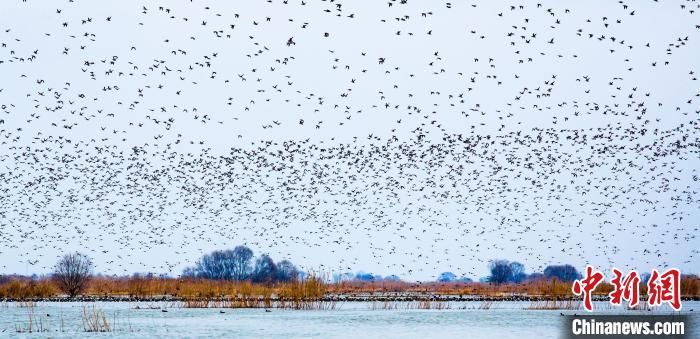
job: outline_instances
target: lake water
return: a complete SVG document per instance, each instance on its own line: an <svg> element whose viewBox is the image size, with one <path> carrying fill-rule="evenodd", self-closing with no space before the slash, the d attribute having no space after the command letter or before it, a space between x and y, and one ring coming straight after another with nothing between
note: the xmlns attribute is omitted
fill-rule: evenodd
<svg viewBox="0 0 700 339"><path fill-rule="evenodd" d="M434 310L404 309L384 310L381 304L361 303L338 304L334 310L309 311L272 309L270 313L262 309L197 309L179 308L173 303L137 303L114 302L110 303L36 303L34 307L28 308L16 303L0 303L0 337L40 337L63 338L89 337L146 338L197 337L227 338L236 337L265 338L374 338L379 337L388 338L558 338L563 323L561 314L586 313L582 311L538 310L528 310L529 302L494 302L488 310L478 308L484 304L476 302L454 302L449 304L449 309ZM85 309L92 312L93 308L103 311L113 331L109 333L85 333L81 314ZM597 313L668 314L669 310L641 311L623 311L618 308L612 308L606 303L596 303ZM700 302L683 302L683 313L695 316L700 310ZM17 333L28 330L29 316L33 311L32 331L43 328L47 332ZM700 333L700 320L693 323L695 333Z"/></svg>

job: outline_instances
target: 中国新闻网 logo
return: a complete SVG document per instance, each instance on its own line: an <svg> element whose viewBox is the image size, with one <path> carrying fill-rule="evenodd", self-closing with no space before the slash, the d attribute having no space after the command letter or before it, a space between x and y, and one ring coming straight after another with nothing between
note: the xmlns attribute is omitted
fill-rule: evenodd
<svg viewBox="0 0 700 339"><path fill-rule="evenodd" d="M647 304L650 306L657 306L668 303L673 310L678 311L682 308L680 297L680 285L681 275L678 269L671 268L661 273L655 269L652 271L647 283ZM618 305L622 304L623 300L628 302L628 307L634 307L639 304L640 296L640 285L641 279L638 273L633 270L624 276L622 271L614 268L612 270L614 276L611 282L614 290L608 294L610 303L614 305ZM605 277L603 273L594 269L590 265L586 267L585 276L581 279L575 280L572 287L572 291L575 295L583 297L584 308L588 311L592 311L592 293L598 285L602 283Z"/></svg>

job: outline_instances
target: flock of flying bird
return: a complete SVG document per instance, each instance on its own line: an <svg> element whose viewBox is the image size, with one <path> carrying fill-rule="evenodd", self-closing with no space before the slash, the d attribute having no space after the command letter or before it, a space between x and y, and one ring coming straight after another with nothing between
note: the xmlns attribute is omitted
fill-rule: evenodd
<svg viewBox="0 0 700 339"><path fill-rule="evenodd" d="M142 271L177 274L204 252L244 244L277 258L286 257L308 269L337 272L361 269L423 280L447 270L473 277L483 275L489 259L505 258L524 262L533 272L556 263L613 265L643 270L674 265L688 271L698 267L700 200L700 88L695 69L700 50L695 41L700 35L700 4L693 1L627 1L578 4L558 1L429 2L409 1L266 0L253 3L185 1L137 1L114 6L80 0L44 1L22 0L0 4L0 272L47 272L60 254L77 249L94 258L98 271L120 274Z"/></svg>

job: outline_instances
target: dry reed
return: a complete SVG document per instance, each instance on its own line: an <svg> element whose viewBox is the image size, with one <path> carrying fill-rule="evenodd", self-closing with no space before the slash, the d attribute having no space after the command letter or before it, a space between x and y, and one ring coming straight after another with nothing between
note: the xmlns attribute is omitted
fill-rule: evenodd
<svg viewBox="0 0 700 339"><path fill-rule="evenodd" d="M109 322L105 314L102 310L97 308L93 305L90 307L83 305L81 314L84 332L111 332L112 330Z"/></svg>
<svg viewBox="0 0 700 339"><path fill-rule="evenodd" d="M140 300L157 299L183 301L185 307L212 307L212 303L219 306L242 308L275 306L294 309L305 309L319 301L330 296L341 297L365 297L380 296L389 297L443 295L507 299L521 296L560 299L571 297L571 283L552 279L542 279L515 284L493 284L476 282L468 283L416 283L397 281L366 282L358 281L347 281L331 283L319 276L308 279L271 285L252 284L248 281L217 281L201 279L164 278L151 276L113 277L96 276L92 278L86 290L83 294L88 297L125 298ZM0 299L19 300L35 300L60 296L58 290L50 279L46 278L33 279L16 276L0 284ZM681 296L695 298L700 297L700 279L696 276L683 276L681 284ZM595 291L594 295L603 296L612 291L612 285L603 282ZM640 284L640 294L645 294L646 286Z"/></svg>

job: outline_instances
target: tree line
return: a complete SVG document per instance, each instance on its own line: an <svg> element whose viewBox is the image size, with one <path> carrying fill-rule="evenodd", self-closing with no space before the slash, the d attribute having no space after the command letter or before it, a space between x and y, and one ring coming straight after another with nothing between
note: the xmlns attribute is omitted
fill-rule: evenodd
<svg viewBox="0 0 700 339"><path fill-rule="evenodd" d="M536 280L544 278L549 279L555 278L561 281L570 282L581 278L581 275L576 268L571 265L551 265L546 267L543 273L534 273L529 275L525 273L525 266L518 262L511 262L507 260L492 260L489 265L490 275L488 281L496 284L511 283L519 283L528 280Z"/></svg>
<svg viewBox="0 0 700 339"><path fill-rule="evenodd" d="M537 272L530 274L526 274L524 265L516 261L511 261L501 259L497 260L493 260L489 262L489 275L479 281L497 284L514 283L519 283L544 279L555 279L565 282L571 282L582 277L579 271L573 266L568 264L547 266L542 273ZM468 283L473 280L464 276L459 277L455 274L451 272L443 272L437 277L436 281L446 283L457 282Z"/></svg>
<svg viewBox="0 0 700 339"><path fill-rule="evenodd" d="M301 271L289 260L274 261L268 254L262 254L256 258L252 250L245 246L238 246L227 250L217 250L202 256L193 266L185 268L180 277L187 279L200 279L234 281L244 281L271 286L281 283L304 280L307 274ZM518 262L499 259L488 262L489 275L479 280L481 282L497 284L520 283L545 279L556 279L563 282L571 282L582 277L581 273L573 266L568 264L547 266L542 273L526 274L524 265ZM93 274L94 266L90 258L83 254L76 252L63 255L56 264L50 278L58 289L71 297L77 296L85 290ZM342 273L331 276L333 284L347 281L370 282L402 282L398 275L381 276L361 271L357 273ZM463 276L459 277L451 272L442 272L435 281L442 283L471 283L473 279ZM642 280L647 282L649 274L643 272Z"/></svg>
<svg viewBox="0 0 700 339"><path fill-rule="evenodd" d="M250 281L254 283L267 284L272 284L282 282L287 282L299 279L303 275L292 262L288 260L283 260L276 263L268 254L262 254L253 261L254 257L253 251L250 248L240 245L231 250L218 250L205 255L196 262L194 266L186 268L182 273L182 277L189 278L196 278L216 280L243 281Z"/></svg>
<svg viewBox="0 0 700 339"><path fill-rule="evenodd" d="M183 278L219 280L238 281L248 281L258 284L272 285L302 279L305 275L290 260L282 260L276 263L267 253L255 258L252 250L245 246L237 246L231 250L217 250L203 256L196 262L194 266L185 268L181 276ZM51 279L59 290L71 297L75 297L84 291L94 273L94 266L90 257L78 252L65 254L58 260L51 275ZM139 273L135 273L133 277L138 277Z"/></svg>

